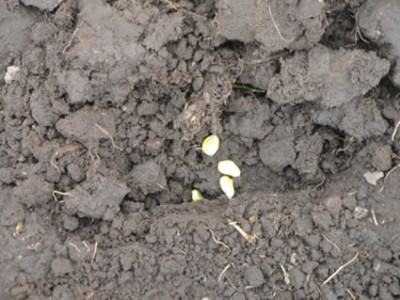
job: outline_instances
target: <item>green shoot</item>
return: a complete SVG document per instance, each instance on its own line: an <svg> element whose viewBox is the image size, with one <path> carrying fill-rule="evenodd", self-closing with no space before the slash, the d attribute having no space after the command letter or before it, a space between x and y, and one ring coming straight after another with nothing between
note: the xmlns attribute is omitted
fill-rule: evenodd
<svg viewBox="0 0 400 300"><path fill-rule="evenodd" d="M236 84L232 84L232 88L235 89L246 91L248 91L257 94L265 94L266 92L266 90L261 89L252 87L247 85L235 83Z"/></svg>
<svg viewBox="0 0 400 300"><path fill-rule="evenodd" d="M282 273L284 277L284 281L286 284L289 291L293 290L294 287L292 286L290 281L289 274L286 269L284 265L280 262L279 261L279 266Z"/></svg>

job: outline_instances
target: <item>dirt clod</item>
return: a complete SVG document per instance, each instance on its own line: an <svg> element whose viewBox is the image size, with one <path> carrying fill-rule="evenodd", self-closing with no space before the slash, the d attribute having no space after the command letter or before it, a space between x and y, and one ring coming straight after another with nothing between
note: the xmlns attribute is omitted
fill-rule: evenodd
<svg viewBox="0 0 400 300"><path fill-rule="evenodd" d="M400 212L399 192L400 164L399 40L398 36L399 4L396 0L346 0L342 1L292 0L204 0L200 1L110 0L5 0L0 5L0 299L311 299L393 299L399 297L398 267ZM234 178L235 195L229 200L219 186L218 161L233 160L240 168L240 177ZM220 142L218 151L209 157L202 150L202 143L209 135L218 135ZM368 182L362 175L379 170L379 175ZM192 190L201 192L202 200L192 203Z"/></svg>

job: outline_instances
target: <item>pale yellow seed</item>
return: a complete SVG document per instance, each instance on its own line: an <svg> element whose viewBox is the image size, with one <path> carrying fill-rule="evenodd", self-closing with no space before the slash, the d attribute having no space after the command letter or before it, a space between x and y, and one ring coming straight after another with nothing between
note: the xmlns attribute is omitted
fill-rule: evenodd
<svg viewBox="0 0 400 300"><path fill-rule="evenodd" d="M203 197L201 193L198 189L193 189L192 192L192 201L196 203L199 201L203 200Z"/></svg>
<svg viewBox="0 0 400 300"><path fill-rule="evenodd" d="M203 140L202 146L202 150L206 155L210 156L214 156L218 150L220 145L220 141L218 136L216 135L211 135L209 136Z"/></svg>
<svg viewBox="0 0 400 300"><path fill-rule="evenodd" d="M229 199L230 199L234 196L235 192L233 181L231 177L225 175L221 177L220 178L219 182L222 190Z"/></svg>
<svg viewBox="0 0 400 300"><path fill-rule="evenodd" d="M224 160L219 162L217 167L219 172L222 174L231 176L232 177L239 177L241 173L240 169L239 168L236 164L236 163L230 160Z"/></svg>

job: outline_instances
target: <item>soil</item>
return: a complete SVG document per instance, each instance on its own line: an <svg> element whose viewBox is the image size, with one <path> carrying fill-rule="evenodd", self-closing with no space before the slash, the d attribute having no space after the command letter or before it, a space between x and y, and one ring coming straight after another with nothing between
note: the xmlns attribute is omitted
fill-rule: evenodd
<svg viewBox="0 0 400 300"><path fill-rule="evenodd" d="M0 299L398 299L400 295L400 135L397 131L400 120L400 41L398 33L400 3L395 0L343 0L337 1L283 0L196 0L192 1L126 0L1 0L0 8ZM236 194L230 201L220 190L217 162L229 158L241 168L241 176L234 179ZM220 150L211 158L201 152L201 141L212 133L221 138ZM205 198L196 204L191 201L191 191L198 188Z"/></svg>

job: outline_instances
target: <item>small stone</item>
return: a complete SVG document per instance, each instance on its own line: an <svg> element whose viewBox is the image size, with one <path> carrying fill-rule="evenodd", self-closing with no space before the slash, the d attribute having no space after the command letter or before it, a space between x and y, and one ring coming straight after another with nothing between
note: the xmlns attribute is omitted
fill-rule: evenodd
<svg viewBox="0 0 400 300"><path fill-rule="evenodd" d="M384 173L380 171L376 171L372 172L369 171L363 174L364 177L368 183L375 186L380 179L384 177Z"/></svg>
<svg viewBox="0 0 400 300"><path fill-rule="evenodd" d="M70 260L69 260L65 258L57 258L55 259L54 259L51 265L51 267L52 271L55 276L62 276L66 274L72 273L73 269Z"/></svg>
<svg viewBox="0 0 400 300"><path fill-rule="evenodd" d="M55 286L53 291L52 298L53 299L71 300L75 299L74 295L68 287L67 285L57 285L59 286Z"/></svg>
<svg viewBox="0 0 400 300"><path fill-rule="evenodd" d="M12 171L11 173L10 169L4 168L0 168L0 182L2 182L6 184L9 184L13 182Z"/></svg>
<svg viewBox="0 0 400 300"><path fill-rule="evenodd" d="M152 103L151 103L144 101L137 107L137 114L140 116L150 116L156 114L157 110L157 106Z"/></svg>
<svg viewBox="0 0 400 300"><path fill-rule="evenodd" d="M299 270L297 269L293 269L289 271L289 275L290 281L293 286L295 289L299 289L302 288L305 281L306 276Z"/></svg>
<svg viewBox="0 0 400 300"><path fill-rule="evenodd" d="M355 208L353 213L353 217L357 219L361 219L367 216L368 214L368 210L365 208L358 206L356 207Z"/></svg>
<svg viewBox="0 0 400 300"><path fill-rule="evenodd" d="M400 294L400 287L398 282L395 282L389 285L389 291L390 291L392 295L397 296L399 296Z"/></svg>
<svg viewBox="0 0 400 300"><path fill-rule="evenodd" d="M62 1L60 0L22 0L23 4L27 5L28 6L33 6L41 10L53 11L53 10L59 6Z"/></svg>
<svg viewBox="0 0 400 300"><path fill-rule="evenodd" d="M69 231L73 231L77 229L79 226L79 222L77 218L71 216L65 215L63 215L62 218L64 228Z"/></svg>
<svg viewBox="0 0 400 300"><path fill-rule="evenodd" d="M340 196L333 196L329 197L324 200L324 204L325 208L329 211L330 214L335 215L337 216L339 213L342 207L342 204L343 202Z"/></svg>
<svg viewBox="0 0 400 300"><path fill-rule="evenodd" d="M72 163L67 166L67 170L72 180L76 182L80 182L85 179L85 175L81 168L77 165Z"/></svg>
<svg viewBox="0 0 400 300"><path fill-rule="evenodd" d="M247 281L249 286L255 287L259 287L260 286L265 282L263 273L262 272L259 268L255 266L250 266L252 267L248 267L245 272L245 278Z"/></svg>
<svg viewBox="0 0 400 300"><path fill-rule="evenodd" d="M194 91L198 91L202 88L203 84L204 81L202 77L199 77L195 79L192 83L192 87Z"/></svg>
<svg viewBox="0 0 400 300"><path fill-rule="evenodd" d="M7 85L8 84L15 80L15 78L20 69L18 66L9 66L8 68L7 66L7 71L4 78L4 82L5 81Z"/></svg>
<svg viewBox="0 0 400 300"><path fill-rule="evenodd" d="M351 210L354 210L357 204L356 198L353 196L346 196L345 198L344 196L343 202L343 206Z"/></svg>

